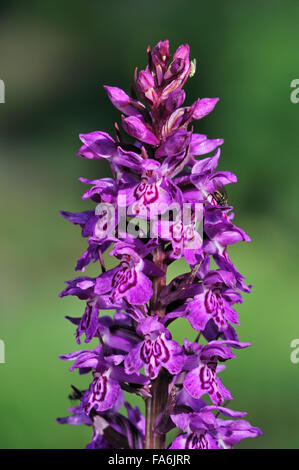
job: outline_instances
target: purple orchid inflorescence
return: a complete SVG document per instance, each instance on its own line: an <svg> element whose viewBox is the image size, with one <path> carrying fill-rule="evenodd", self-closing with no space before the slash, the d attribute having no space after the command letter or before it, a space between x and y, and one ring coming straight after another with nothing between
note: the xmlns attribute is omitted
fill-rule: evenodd
<svg viewBox="0 0 299 470"><path fill-rule="evenodd" d="M245 438L259 436L261 431L242 418L247 413L234 411L225 406L234 397L219 376L226 361L235 357L234 350L250 346L239 341L234 325L240 325L234 305L242 302L241 292L251 292L227 254L227 247L239 241L251 241L247 234L233 224L232 207L228 205L225 186L238 180L235 175L227 171L216 171L223 139L208 139L206 135L193 132L192 122L203 118L215 108L218 98L197 99L192 105L184 106L185 96L183 86L188 78L194 74L194 63L189 60L189 45L181 45L171 58L167 39L148 51L148 64L145 70L135 72L135 87L131 86L130 96L118 87L104 86L110 100L121 113L121 125L124 132L115 123L116 139L101 130L80 135L82 144L77 156L88 159L106 159L110 165L113 177L90 180L80 177L81 182L91 186L82 197L94 201L96 208L79 213L61 212L65 218L81 227L83 237L88 238L88 248L78 260L76 270L83 272L91 261L99 263L100 273L97 277L80 276L69 281L60 296L74 295L86 303L82 318L66 317L75 327L76 342L96 340L97 347L76 351L59 357L74 362L69 370L78 369L80 374L91 374L90 387L86 390L78 390L74 385L72 397L81 403L69 409L70 416L58 419L59 423L84 424L93 427L92 439L86 448L117 449L166 449L218 449L231 448ZM194 341L185 339L182 345L172 337L179 333L173 326L179 318L181 322L189 322L194 330ZM170 281L167 277L167 268L179 259L185 260L186 270ZM134 394L145 401L145 415L124 400L124 393ZM103 255L107 251L117 262L116 267L106 270L107 257ZM170 443L167 433L176 428L176 436ZM116 311L113 317L106 312L112 309Z"/></svg>

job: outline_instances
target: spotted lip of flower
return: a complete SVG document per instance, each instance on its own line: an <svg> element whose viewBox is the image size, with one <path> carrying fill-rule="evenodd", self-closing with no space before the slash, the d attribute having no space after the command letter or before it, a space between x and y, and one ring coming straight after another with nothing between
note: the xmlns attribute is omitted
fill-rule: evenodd
<svg viewBox="0 0 299 470"><path fill-rule="evenodd" d="M104 411L112 408L119 398L121 393L121 389L119 383L111 377L112 366L108 364L103 355L101 346L99 346L92 351L78 351L66 355L60 356L61 359L68 360L75 360L75 363L71 366L70 371L77 367L81 372L87 372L93 369L93 381L85 395L87 398L87 402L83 405L88 416L92 408L94 408L100 411Z"/></svg>
<svg viewBox="0 0 299 470"><path fill-rule="evenodd" d="M202 220L202 210L190 211L190 214L186 217L184 213L177 204L171 204L169 207L169 213L174 212L174 220L154 220L152 223L152 231L155 236L165 240L171 241L172 250L169 255L170 259L178 259L182 257L185 257L187 263L194 266L198 261L202 254L202 247L203 243L200 231Z"/></svg>
<svg viewBox="0 0 299 470"><path fill-rule="evenodd" d="M177 374L182 370L184 359L183 349L179 344L172 340L169 331L161 324L157 318L151 317L140 322L137 328L137 332L145 338L131 350L126 357L124 363L126 372L129 374L139 370L144 366L146 375L152 379L156 378L161 367L166 368L170 374Z"/></svg>
<svg viewBox="0 0 299 470"><path fill-rule="evenodd" d="M96 300L85 303L86 307L83 316L78 318L75 318L68 316L65 317L72 323L77 325L76 334L76 343L81 344L80 338L84 332L85 334L85 343L89 342L97 335L99 326L99 319L98 321L99 309Z"/></svg>
<svg viewBox="0 0 299 470"><path fill-rule="evenodd" d="M172 414L171 418L177 427L183 431L171 444L170 449L184 448L187 449L215 449L219 448L217 441L212 434L213 430L217 427L215 415L211 412L207 411L204 406L201 411L197 413L186 413Z"/></svg>
<svg viewBox="0 0 299 470"><path fill-rule="evenodd" d="M127 302L133 305L141 305L147 303L151 297L153 292L151 280L142 272L147 270L147 263L144 263L142 259L133 248L127 245L123 246L120 241L114 247L112 254L117 254L117 256L121 258L121 262L119 266L104 273L97 278L95 288L95 293L99 295L109 293L112 300L116 305L121 303L123 298L127 300Z"/></svg>
<svg viewBox="0 0 299 470"><path fill-rule="evenodd" d="M217 442L210 433L209 433L204 429L199 429L192 432L181 434L174 440L169 448L172 449L219 449Z"/></svg>
<svg viewBox="0 0 299 470"><path fill-rule="evenodd" d="M247 347L251 343L240 343L233 341L212 341L204 346L189 342L185 339L185 352L189 354L184 365L184 369L188 371L183 382L183 386L190 395L196 399L200 399L202 395L207 393L210 397L213 403L220 406L226 400L232 400L232 396L230 391L226 389L217 375L217 362L226 360L236 357L231 351L230 347L239 348Z"/></svg>
<svg viewBox="0 0 299 470"><path fill-rule="evenodd" d="M180 190L174 184L171 179L164 175L163 170L167 170L157 160L147 159L142 162L139 171L141 174L141 178L130 183L124 185L120 189L118 195L118 205L128 207L127 212L129 216L137 216L141 218L155 218L158 214L162 214L168 210L170 204L175 200L181 201Z"/></svg>
<svg viewBox="0 0 299 470"><path fill-rule="evenodd" d="M162 194L163 196L164 191L160 187L162 176L160 169L160 164L153 160L148 160L142 165L143 171L141 178L141 182L135 187L134 192L134 196L136 200L132 208L132 212L136 214L143 214L147 207L159 200L163 199Z"/></svg>
<svg viewBox="0 0 299 470"><path fill-rule="evenodd" d="M141 386L148 382L147 378L140 374L132 374L128 376L120 365L125 356L119 354L117 355L104 356L102 346L98 346L93 350L88 350L78 351L68 354L59 357L64 360L75 360L74 364L70 368L71 371L78 367L80 373L85 373L92 370L93 374L93 381L88 390L84 395L84 399L82 399L82 403L87 414L89 415L91 410L104 411L113 408L118 401L123 399L120 382L128 382L138 384ZM106 348L106 352L109 352L109 348Z"/></svg>
<svg viewBox="0 0 299 470"><path fill-rule="evenodd" d="M228 322L239 325L238 316L237 312L231 307L232 304L242 302L242 297L235 289L236 282L233 274L223 270L210 271L206 273L202 280L201 288L201 292L193 297L195 298L186 304L186 315L191 325L195 330L200 331L204 330L209 320L213 320L219 331L222 332L226 330L228 326Z"/></svg>
<svg viewBox="0 0 299 470"><path fill-rule="evenodd" d="M226 408L214 406L209 406L202 405L201 409L197 412L182 413L172 414L171 418L174 423L182 432L171 444L170 449L176 449L180 448L191 449L219 449L232 448L233 445L248 437L255 437L262 434L259 428L250 426L250 423L242 419L234 420L224 420L215 416L211 411L215 410L227 416L235 418L243 417L246 413L234 411Z"/></svg>
<svg viewBox="0 0 299 470"><path fill-rule="evenodd" d="M93 381L89 388L88 394L88 398L85 409L88 416L93 408L97 411L104 411L112 408L115 403L119 397L121 390L119 383L109 377L109 369L102 372L93 372Z"/></svg>
<svg viewBox="0 0 299 470"><path fill-rule="evenodd" d="M117 241L114 247L110 254L115 256L121 260L120 265L100 275L96 280L95 293L99 295L104 294L108 294L112 302L117 306L123 306L123 299L132 305L142 305L148 302L153 294L152 283L148 276L158 277L163 275L164 273L150 261L142 258L147 256L155 247L156 243L151 241L147 244L143 244L139 239L129 237L130 243Z"/></svg>

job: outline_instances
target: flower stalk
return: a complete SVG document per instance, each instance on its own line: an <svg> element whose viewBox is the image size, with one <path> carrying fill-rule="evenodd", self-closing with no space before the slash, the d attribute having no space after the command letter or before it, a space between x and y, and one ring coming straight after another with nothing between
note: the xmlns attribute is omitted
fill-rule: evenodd
<svg viewBox="0 0 299 470"><path fill-rule="evenodd" d="M164 449L166 436L165 433L159 433L155 427L158 418L166 407L168 398L168 387L169 381L165 369L161 369L156 379L151 382L151 396L146 399L145 408L146 413L145 416L146 422L145 445L145 449ZM160 246L153 251L153 262L164 274L163 276L155 278L153 281L153 295L150 301L150 313L153 317L157 316L162 319L165 314L165 308L161 307L160 297L161 291L166 285L166 273L167 267L165 263L166 255L162 247Z"/></svg>
<svg viewBox="0 0 299 470"><path fill-rule="evenodd" d="M151 382L151 397L146 399L146 403L145 407L146 411L146 423L145 446L146 449L165 449L166 441L166 433L157 429L156 425L159 415L160 417L167 405L168 399L168 393L169 377L167 372L165 369L161 369L157 378Z"/></svg>

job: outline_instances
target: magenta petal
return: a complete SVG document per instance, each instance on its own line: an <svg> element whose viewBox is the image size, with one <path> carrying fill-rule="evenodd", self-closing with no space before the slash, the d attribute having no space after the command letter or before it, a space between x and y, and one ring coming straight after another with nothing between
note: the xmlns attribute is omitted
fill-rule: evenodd
<svg viewBox="0 0 299 470"><path fill-rule="evenodd" d="M220 149L218 149L215 154L211 157L206 158L199 161L195 164L192 170L192 175L202 175L206 173L210 173L216 169L220 155ZM192 177L191 175L191 179L192 181Z"/></svg>
<svg viewBox="0 0 299 470"><path fill-rule="evenodd" d="M137 273L137 285L128 289L124 294L128 302L133 305L143 305L149 301L153 294L152 283L150 279L141 272Z"/></svg>
<svg viewBox="0 0 299 470"><path fill-rule="evenodd" d="M184 362L184 355L182 347L176 342L172 340L164 340L165 342L165 346L168 350L170 356L168 360L164 362L162 362L162 364L170 373L174 375L178 374L182 370Z"/></svg>
<svg viewBox="0 0 299 470"><path fill-rule="evenodd" d="M96 372L92 383L89 389L89 394L88 403L86 409L88 415L93 408L99 412L108 410L113 408L119 397L121 390L119 383L112 379L110 379L106 372L102 374L97 372Z"/></svg>
<svg viewBox="0 0 299 470"><path fill-rule="evenodd" d="M208 405L201 409L208 411L211 411L216 410L223 414L223 415L231 417L238 418L246 416L247 413L245 412L241 412L232 410L225 407L214 405Z"/></svg>
<svg viewBox="0 0 299 470"><path fill-rule="evenodd" d="M124 362L125 370L127 374L131 374L135 372L137 372L142 368L143 364L143 359L142 361L140 352L143 344L143 342L140 342L137 346L130 350L126 357L125 358Z"/></svg>
<svg viewBox="0 0 299 470"><path fill-rule="evenodd" d="M104 86L109 98L114 106L120 111L129 116L132 115L140 116L140 111L134 105L134 101L121 89L116 87L108 86ZM143 106L140 102L139 105L141 107Z"/></svg>
<svg viewBox="0 0 299 470"><path fill-rule="evenodd" d="M199 377L200 371L200 367L197 367L186 374L183 385L186 391L194 398L199 399L205 392L206 394L206 390L202 389L202 386Z"/></svg>
<svg viewBox="0 0 299 470"><path fill-rule="evenodd" d="M88 134L80 134L80 138L83 143L85 147L80 149L80 156L90 159L109 158L113 156L116 152L116 147L114 141L108 133L95 131Z"/></svg>
<svg viewBox="0 0 299 470"><path fill-rule="evenodd" d="M182 434L180 435L174 439L174 440L171 444L169 448L170 449L186 449L186 443L188 436L188 434Z"/></svg>
<svg viewBox="0 0 299 470"><path fill-rule="evenodd" d="M155 146L159 144L159 141L152 131L146 126L144 122L139 119L135 116L130 116L122 119L122 125L125 131L130 135L140 141Z"/></svg>
<svg viewBox="0 0 299 470"><path fill-rule="evenodd" d="M210 393L210 397L213 403L220 405L226 400L232 400L233 398L232 394L231 393L222 383L219 377L216 377L215 382L215 387L214 392Z"/></svg>
<svg viewBox="0 0 299 470"><path fill-rule="evenodd" d="M221 245L225 246L234 244L240 241L245 241L249 242L250 238L243 231L241 232L238 230L228 230L218 235L217 236L217 240Z"/></svg>
<svg viewBox="0 0 299 470"><path fill-rule="evenodd" d="M60 356L62 360L74 361L71 370L77 368L80 374L92 373L92 384L82 393L74 387L74 398L80 398L81 405L70 409L74 416L59 419L60 423L85 424L92 426L93 436L88 448L144 448L145 430L149 425L162 435L177 427L177 434L169 449L230 449L241 440L262 433L241 418L246 414L220 406L227 400L232 400L232 395L219 378L219 373L227 367L223 363L235 357L235 351L250 345L240 342L232 324L240 324L234 305L242 302L241 292L251 292L229 257L228 246L240 241L250 241L248 235L233 223L234 217L233 208L221 194L226 185L237 181L236 175L228 171L217 171L223 139L208 139L206 135L193 133L192 121L202 119L214 109L219 98L202 98L184 107L186 95L182 85L195 73L195 60L189 62L190 45L182 44L170 58L169 43L166 39L147 51L148 61L144 71L136 68L130 94L115 86L104 86L111 103L121 112L123 132L115 122L115 141L108 133L97 131L79 135L82 143L77 155L86 159L105 159L112 172L112 178L78 179L91 186L81 197L98 205L80 213L62 212L63 217L82 228L82 236L88 238L88 245L75 268L83 271L90 262L98 262L101 274L94 278L81 276L69 281L60 296L73 295L84 301L85 309L81 318L67 317L76 328L76 341L80 343L81 334L85 334L85 341L97 340L98 346L91 350L83 350ZM123 389L141 396L162 399L156 422L146 423L139 410L126 405L127 417L120 410L124 403ZM168 326L179 317L188 320L192 327L201 334L185 340L183 346L173 340ZM111 256L120 261L117 267L106 271L102 256L108 249ZM180 258L185 268L173 276L172 261ZM103 310L117 309L114 316L103 316ZM159 373L159 389L152 385ZM138 101L136 92L144 102ZM220 413L229 419L219 418Z"/></svg>
<svg viewBox="0 0 299 470"><path fill-rule="evenodd" d="M96 282L94 290L96 294L103 294L111 291L112 287L112 280L114 275L119 269L119 267L116 267L100 275L96 280Z"/></svg>
<svg viewBox="0 0 299 470"><path fill-rule="evenodd" d="M211 112L214 108L219 100L219 98L204 98L199 100L196 104L195 109L193 113L193 118L196 119L200 119L202 118Z"/></svg>
<svg viewBox="0 0 299 470"><path fill-rule="evenodd" d="M174 414L171 414L171 418L173 422L177 427L183 431L187 431L190 421L192 414L184 413L178 413Z"/></svg>
<svg viewBox="0 0 299 470"><path fill-rule="evenodd" d="M252 427L248 421L242 420L227 420L217 419L218 426L217 435L218 439L220 439L224 442L226 446L232 447L232 446L237 444L245 438L253 438L263 434L260 429L256 427Z"/></svg>
<svg viewBox="0 0 299 470"><path fill-rule="evenodd" d="M199 294L196 298L196 300L190 302L189 306L187 307L188 317L187 317L191 325L195 330L200 331L204 329L208 321L211 317L208 313L205 307L204 299L206 294Z"/></svg>
<svg viewBox="0 0 299 470"><path fill-rule="evenodd" d="M213 173L215 174L211 176L211 180L216 188L220 188L228 184L235 183L237 182L237 178L233 173L226 171L222 171L224 172L219 172Z"/></svg>
<svg viewBox="0 0 299 470"><path fill-rule="evenodd" d="M211 152L221 145L222 145L223 141L223 139L209 139L205 138L205 139L198 138L202 136L199 134L193 134L192 137L189 152L190 154L195 156L198 155L202 155Z"/></svg>

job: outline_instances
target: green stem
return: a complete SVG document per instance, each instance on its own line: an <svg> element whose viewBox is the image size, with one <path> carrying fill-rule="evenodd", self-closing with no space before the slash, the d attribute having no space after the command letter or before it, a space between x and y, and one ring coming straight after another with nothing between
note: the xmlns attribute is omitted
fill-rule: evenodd
<svg viewBox="0 0 299 470"><path fill-rule="evenodd" d="M146 426L145 449L165 449L166 434L159 434L155 428L155 424L159 415L165 410L167 404L168 394L168 373L162 368L161 368L157 378L151 382L151 397L146 399ZM165 273L164 276L157 278L153 281L153 295L150 304L150 314L153 316L158 315L161 319L165 314L165 308L160 305L160 292L166 284L166 273L167 267L165 263L166 256L161 246L155 249L153 256L153 263Z"/></svg>

